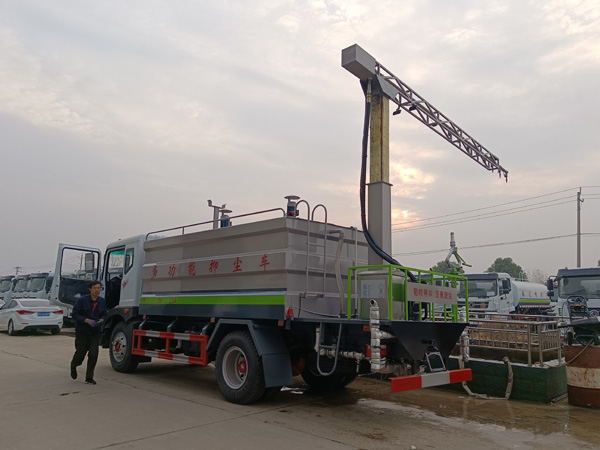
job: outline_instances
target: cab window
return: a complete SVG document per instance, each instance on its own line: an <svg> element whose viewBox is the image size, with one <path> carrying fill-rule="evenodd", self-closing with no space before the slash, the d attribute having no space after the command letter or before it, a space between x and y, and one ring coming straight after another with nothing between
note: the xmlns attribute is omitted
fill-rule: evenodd
<svg viewBox="0 0 600 450"><path fill-rule="evenodd" d="M132 248L128 248L130 249L126 249L124 259L124 272L126 275L133 266L134 258L134 249Z"/></svg>

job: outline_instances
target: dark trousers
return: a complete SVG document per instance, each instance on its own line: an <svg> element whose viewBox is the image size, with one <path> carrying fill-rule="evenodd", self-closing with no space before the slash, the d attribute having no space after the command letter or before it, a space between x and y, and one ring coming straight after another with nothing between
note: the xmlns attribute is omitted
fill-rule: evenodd
<svg viewBox="0 0 600 450"><path fill-rule="evenodd" d="M87 353L88 358L87 363L86 376L86 380L93 379L94 371L97 361L99 353L100 333L88 334L80 333L76 333L75 342L75 346L76 350L71 362L71 370L82 364Z"/></svg>

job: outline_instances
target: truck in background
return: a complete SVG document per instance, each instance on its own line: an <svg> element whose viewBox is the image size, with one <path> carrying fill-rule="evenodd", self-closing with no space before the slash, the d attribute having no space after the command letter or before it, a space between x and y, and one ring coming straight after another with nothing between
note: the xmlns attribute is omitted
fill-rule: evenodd
<svg viewBox="0 0 600 450"><path fill-rule="evenodd" d="M553 310L547 287L542 284L517 280L506 273L483 273L479 274L464 274L468 281L461 283L458 295L460 307L464 303L464 299L468 295L470 312L509 314L545 315L552 314Z"/></svg>
<svg viewBox="0 0 600 450"><path fill-rule="evenodd" d="M4 276L0 277L0 301L4 303L11 299L14 285L14 281L15 275Z"/></svg>
<svg viewBox="0 0 600 450"><path fill-rule="evenodd" d="M600 267L593 268L559 269L555 277L550 277L547 282L547 288L552 299L555 314L562 317L570 317L567 308L567 303L570 298L581 297L585 299L590 316L598 316L600 313Z"/></svg>
<svg viewBox="0 0 600 450"><path fill-rule="evenodd" d="M24 274L22 275L16 275L14 279L14 285L12 293L12 298L24 298L25 293L29 282L29 274Z"/></svg>
<svg viewBox="0 0 600 450"><path fill-rule="evenodd" d="M49 299L50 292L53 278L53 272L41 272L39 273L28 274L29 276L26 289L23 293L23 298L30 298Z"/></svg>
<svg viewBox="0 0 600 450"><path fill-rule="evenodd" d="M361 373L393 374L392 392L470 380L470 370L446 371L445 363L467 323L458 321L457 289L446 286L465 279L459 276L420 270L416 276L403 267L390 265L367 266L367 241L360 230L313 220L315 210L325 206L319 205L311 211L307 203L308 219L299 218L295 207L279 208L236 216L248 221L264 214L277 217L233 225L230 220L219 220L221 228L212 227L216 220L119 240L108 245L104 254L101 278L109 310L102 332L102 346L108 348L112 367L118 372L133 372L140 363L156 358L202 365L215 361L217 382L224 398L232 403L248 404L272 395L299 374L312 389L329 390L345 386ZM63 276L61 245L53 286L63 303L87 289L88 281ZM91 274L97 270L101 259L100 249L71 247L85 252ZM434 308L425 307L434 303L447 304L452 312L445 321L434 321ZM430 275L430 284L422 284L421 273ZM192 232L188 229L204 226L212 229ZM152 238L176 231L177 236Z"/></svg>

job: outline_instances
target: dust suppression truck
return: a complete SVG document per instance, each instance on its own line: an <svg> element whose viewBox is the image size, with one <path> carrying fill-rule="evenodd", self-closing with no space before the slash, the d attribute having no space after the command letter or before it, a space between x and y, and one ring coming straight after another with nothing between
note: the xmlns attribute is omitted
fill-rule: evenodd
<svg viewBox="0 0 600 450"><path fill-rule="evenodd" d="M483 273L481 274L464 274L468 281L460 283L460 289L458 295L460 307L468 294L470 302L470 312L475 312L509 314L539 314L546 315L552 312L551 302L546 285L517 280L506 273Z"/></svg>
<svg viewBox="0 0 600 450"><path fill-rule="evenodd" d="M178 228L176 236L161 237L173 229L119 240L107 246L103 259L102 281L109 311L102 333L102 346L109 348L111 365L118 372L133 372L139 364L155 358L204 365L215 362L218 385L226 400L236 403L252 403L292 382L293 377L300 374L308 385L316 389L333 389L345 386L359 374L372 372L391 374L393 392L470 379L470 370L446 371L444 362L467 324L458 322L458 314L449 315L446 321L434 321L432 303L453 305L456 313L456 288L446 286L460 282L461 277L413 270L412 277L444 280L441 286L410 281L408 269L400 266L367 265L367 244L362 232L356 229L302 218L287 208L276 209L243 215L243 219L273 217L214 229L214 221ZM82 292L88 280L69 279L55 276L73 292ZM100 251L83 248L83 252L96 254L90 261L100 261ZM61 252L56 267L60 274Z"/></svg>
<svg viewBox="0 0 600 450"><path fill-rule="evenodd" d="M139 364L155 358L201 365L215 364L217 381L223 397L233 403L247 404L269 396L300 375L311 388L329 390L343 387L363 372L392 375L392 392L470 380L471 370L446 371L445 362L467 324L458 320L457 285L465 277L402 267L391 255L391 199L389 177L389 101L399 106L394 117L403 109L483 167L506 177L508 173L496 157L356 44L342 50L342 66L359 79L365 98L360 185L361 231L354 227L329 224L326 207L320 204L311 209L307 201L288 195L286 207L233 216L222 207L222 217L199 224L158 231L109 244L102 258L99 250L85 250L92 274L98 261L103 260L102 280L109 310L102 332L101 344L108 348L112 367L119 372L133 372ZM54 278L69 283L69 293L81 292L86 280L66 280L58 260ZM370 183L366 182L369 141L371 145ZM435 317L436 303L443 304L444 317ZM300 217L298 205L306 214Z"/></svg>

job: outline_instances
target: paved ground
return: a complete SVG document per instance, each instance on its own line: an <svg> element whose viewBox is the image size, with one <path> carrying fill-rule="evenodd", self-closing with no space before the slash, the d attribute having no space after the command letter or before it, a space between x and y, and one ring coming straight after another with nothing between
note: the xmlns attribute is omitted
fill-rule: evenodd
<svg viewBox="0 0 600 450"><path fill-rule="evenodd" d="M213 369L160 361L141 365L135 374L120 374L111 370L106 349L102 349L96 375L97 386L83 384L84 368L80 367L78 381L70 380L68 366L74 349L72 336L43 334L11 337L0 332L0 448L4 450L28 450L39 448L46 450L139 449L228 449L298 449L359 450L410 449L562 449L600 449L599 411L569 406L565 400L553 405L471 399L452 391L431 389L391 395L389 383L370 379L358 379L343 392L322 396L313 395L306 391L300 378L297 386L284 390L271 402L248 406L233 405L223 400L218 390Z"/></svg>

